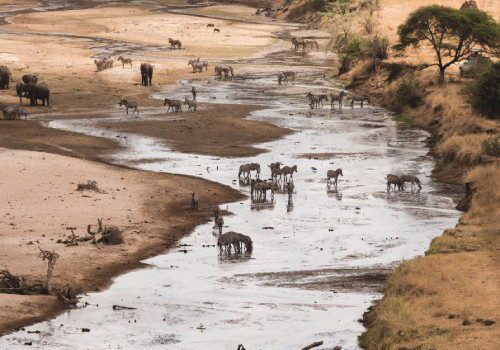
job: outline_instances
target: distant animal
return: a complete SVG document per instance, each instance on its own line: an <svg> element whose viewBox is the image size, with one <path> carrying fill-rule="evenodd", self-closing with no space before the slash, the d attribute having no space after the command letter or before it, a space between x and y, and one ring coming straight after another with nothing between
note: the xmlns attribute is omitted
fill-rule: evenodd
<svg viewBox="0 0 500 350"><path fill-rule="evenodd" d="M202 62L198 59L196 60L190 60L188 64L189 65L191 65L193 70L193 73L197 72L201 73L203 72L203 68L205 68L205 72L208 68L208 62L204 61Z"/></svg>
<svg viewBox="0 0 500 350"><path fill-rule="evenodd" d="M319 45L317 41L315 40L304 40L304 48L306 48L310 45L311 49L317 48L315 49L319 50Z"/></svg>
<svg viewBox="0 0 500 350"><path fill-rule="evenodd" d="M291 40L292 46L295 50L297 50L302 47L302 50L305 50L306 46L306 44L304 40L303 39L299 39L293 36Z"/></svg>
<svg viewBox="0 0 500 350"><path fill-rule="evenodd" d="M214 24L210 23L208 23L207 25L207 29L209 27L214 27Z"/></svg>
<svg viewBox="0 0 500 350"><path fill-rule="evenodd" d="M283 71L282 74L284 75L286 83L291 82L293 85L295 82L296 73L293 71Z"/></svg>
<svg viewBox="0 0 500 350"><path fill-rule="evenodd" d="M281 73L280 73L277 75L278 85L282 85L285 80L286 80L284 75Z"/></svg>
<svg viewBox="0 0 500 350"><path fill-rule="evenodd" d="M400 178L404 186L404 183L409 182L411 183L411 188L413 189L416 184L420 190L422 187L420 181L416 176L410 175L402 175Z"/></svg>
<svg viewBox="0 0 500 350"><path fill-rule="evenodd" d="M214 221L215 220L220 216L220 207L217 205L216 204L213 208Z"/></svg>
<svg viewBox="0 0 500 350"><path fill-rule="evenodd" d="M238 175L239 179L243 173L244 177L249 178L251 175L251 171L256 171L256 176L259 177L261 169L260 164L256 163L250 163L246 164L240 165Z"/></svg>
<svg viewBox="0 0 500 350"><path fill-rule="evenodd" d="M223 227L224 223L224 221L223 217L219 216L214 221L215 227L218 228L219 234L222 234Z"/></svg>
<svg viewBox="0 0 500 350"><path fill-rule="evenodd" d="M125 106L126 110L126 114L129 114L129 109L133 109L133 115L136 111L138 115L139 113L138 104L135 102L130 101L130 102L124 99L119 101L119 106Z"/></svg>
<svg viewBox="0 0 500 350"><path fill-rule="evenodd" d="M101 71L105 69L108 69L113 67L114 61L109 57L105 58L102 58L98 60L94 60L94 63L96 66L97 71Z"/></svg>
<svg viewBox="0 0 500 350"><path fill-rule="evenodd" d="M172 39L173 38L169 38L168 40L170 44L170 46L174 49L180 49L182 48L182 44L181 41Z"/></svg>
<svg viewBox="0 0 500 350"><path fill-rule="evenodd" d="M253 198L265 201L267 200L267 191L271 191L271 201L274 197L274 195L275 191L280 189L280 187L278 183L274 181L265 181L251 179L251 194L252 198Z"/></svg>
<svg viewBox="0 0 500 350"><path fill-rule="evenodd" d="M320 105L323 106L323 102L321 101L325 100L328 101L327 95L325 94L321 94L319 95L313 94L310 92L309 91L306 95L308 98L310 102L309 104L311 108L311 109L318 108L319 108Z"/></svg>
<svg viewBox="0 0 500 350"><path fill-rule="evenodd" d="M273 179L277 178L277 173L280 173L281 176L280 170L281 162L275 162L268 165L269 169L270 167L271 173L271 178Z"/></svg>
<svg viewBox="0 0 500 350"><path fill-rule="evenodd" d="M1 67L0 65L0 89L9 89L9 84L12 80L12 75L10 71L7 66L2 65Z"/></svg>
<svg viewBox="0 0 500 350"><path fill-rule="evenodd" d="M366 96L354 96L350 98L351 100L351 108L355 108L354 107L355 102L360 102L361 108L363 108L364 102L364 101L368 101L366 102L370 103L370 98Z"/></svg>
<svg viewBox="0 0 500 350"><path fill-rule="evenodd" d="M192 110L196 111L197 107L197 101L194 99L191 100L187 98L185 98L184 105L185 103L188 107L188 110Z"/></svg>
<svg viewBox="0 0 500 350"><path fill-rule="evenodd" d="M193 100L196 100L197 92L195 87L193 86L191 90L192 96L193 96Z"/></svg>
<svg viewBox="0 0 500 350"><path fill-rule="evenodd" d="M191 195L191 210L193 211L198 210L198 199L195 193L193 192Z"/></svg>
<svg viewBox="0 0 500 350"><path fill-rule="evenodd" d="M293 194L294 188L294 183L291 181L289 181L286 185L286 189L288 194L289 200L290 200Z"/></svg>
<svg viewBox="0 0 500 350"><path fill-rule="evenodd" d="M168 105L167 112L168 113L171 108L172 110L172 112L182 112L182 102L179 100L175 99L171 99L165 98L164 101L164 106Z"/></svg>
<svg viewBox="0 0 500 350"><path fill-rule="evenodd" d="M282 169L282 174L284 178L284 182L285 181L287 180L287 176L290 175L290 178L293 178L293 173L296 172L297 172L297 165L292 165L294 166L284 166Z"/></svg>
<svg viewBox="0 0 500 350"><path fill-rule="evenodd" d="M46 84L42 83L41 84L29 83L25 89L26 93L26 97L30 98L30 106L37 106L37 100L42 100L42 105L50 106L50 89Z"/></svg>
<svg viewBox="0 0 500 350"><path fill-rule="evenodd" d="M214 28L213 31L215 33L220 33L220 29L216 28Z"/></svg>
<svg viewBox="0 0 500 350"><path fill-rule="evenodd" d="M152 84L153 72L154 68L151 64L147 63L142 63L140 66L141 77L142 79L141 84L144 86L151 86Z"/></svg>
<svg viewBox="0 0 500 350"><path fill-rule="evenodd" d="M125 64L131 65L130 66L131 69L132 67L132 60L128 58L124 58L123 56L119 56L118 59L119 62L120 60L122 64L122 68L124 68Z"/></svg>
<svg viewBox="0 0 500 350"><path fill-rule="evenodd" d="M249 252L251 252L253 248L253 245L250 237L233 231L230 231L226 233L219 236L217 244L219 247L221 254L224 250L229 253L231 252L231 247L233 247L235 253L241 253L243 247Z"/></svg>
<svg viewBox="0 0 500 350"><path fill-rule="evenodd" d="M20 119L22 118L20 117L24 117L25 120L29 119L28 118L28 112L25 108L19 107L15 107L15 113L17 114L17 118Z"/></svg>
<svg viewBox="0 0 500 350"><path fill-rule="evenodd" d="M340 169L334 170L328 170L327 173L327 183L329 186L332 182L332 178L333 179L333 183L336 189L337 185L338 177L341 176L343 176L342 169L338 168Z"/></svg>
<svg viewBox="0 0 500 350"><path fill-rule="evenodd" d="M332 94L334 93L330 93L330 102L332 110L334 107L334 102L338 100L339 108L341 108L343 107L343 99L345 95L346 97L346 92L344 91L339 91L341 92L337 95Z"/></svg>
<svg viewBox="0 0 500 350"><path fill-rule="evenodd" d="M0 104L0 109L2 112L4 118L2 119L7 120L13 120L18 119L18 115L15 107L13 107L2 104L1 106Z"/></svg>
<svg viewBox="0 0 500 350"><path fill-rule="evenodd" d="M36 83L34 84L38 83L38 76L33 74L25 74L27 75L23 75L22 78L21 78L24 83L25 84Z"/></svg>
<svg viewBox="0 0 500 350"><path fill-rule="evenodd" d="M399 191L404 189L404 184L399 177L393 174L389 174L386 176L387 184L387 191L390 191L392 187L393 185L395 191L397 185Z"/></svg>
<svg viewBox="0 0 500 350"><path fill-rule="evenodd" d="M26 90L27 85L22 83L17 83L15 89L16 87L16 95L19 96L20 100L20 103L22 103L22 98L27 96L26 95L27 91Z"/></svg>

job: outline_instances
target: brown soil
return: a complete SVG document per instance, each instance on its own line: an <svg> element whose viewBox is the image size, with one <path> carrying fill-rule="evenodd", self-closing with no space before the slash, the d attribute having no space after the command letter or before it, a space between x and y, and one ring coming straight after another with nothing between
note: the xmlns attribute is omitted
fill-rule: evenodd
<svg viewBox="0 0 500 350"><path fill-rule="evenodd" d="M259 107L254 106L236 105L200 105L197 112L184 112L180 114L171 114L167 115L169 119L163 121L143 119L141 120L112 123L113 130L150 136L163 140L174 149L184 152L229 157L254 156L264 151L251 145L268 141L290 134L291 130L280 128L268 123L243 119L251 112Z"/></svg>

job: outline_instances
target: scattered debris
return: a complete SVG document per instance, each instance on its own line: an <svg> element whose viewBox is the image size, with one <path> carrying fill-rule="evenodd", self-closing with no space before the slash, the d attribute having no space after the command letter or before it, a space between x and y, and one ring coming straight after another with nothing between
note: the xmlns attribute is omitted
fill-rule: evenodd
<svg viewBox="0 0 500 350"><path fill-rule="evenodd" d="M81 331L84 332L90 332L90 329L88 328L82 328Z"/></svg>
<svg viewBox="0 0 500 350"><path fill-rule="evenodd" d="M137 308L133 307L130 307L118 305L113 305L112 308L114 310L134 310Z"/></svg>
<svg viewBox="0 0 500 350"><path fill-rule="evenodd" d="M262 229L267 230L271 230L275 228L271 226L264 226L266 227L262 227Z"/></svg>
<svg viewBox="0 0 500 350"><path fill-rule="evenodd" d="M309 345L302 348L301 350L308 350L313 348L316 347L323 345L323 341L317 341L319 342L315 342Z"/></svg>
<svg viewBox="0 0 500 350"><path fill-rule="evenodd" d="M87 183L79 183L77 186L77 191L93 191L99 193L106 193L99 188L97 185L97 182L93 180L87 180Z"/></svg>
<svg viewBox="0 0 500 350"><path fill-rule="evenodd" d="M59 257L59 255L53 251L43 250L39 247L40 252L38 256L43 261L47 260L47 272L46 279L44 284L44 288L47 294L50 294L52 290L51 283L52 273L56 262Z"/></svg>

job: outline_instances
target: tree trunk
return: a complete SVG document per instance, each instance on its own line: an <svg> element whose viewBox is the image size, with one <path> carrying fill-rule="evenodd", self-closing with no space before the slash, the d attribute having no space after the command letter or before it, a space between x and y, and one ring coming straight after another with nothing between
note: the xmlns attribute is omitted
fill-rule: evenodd
<svg viewBox="0 0 500 350"><path fill-rule="evenodd" d="M438 81L440 85L443 85L445 82L445 68L441 67L439 69L439 79Z"/></svg>

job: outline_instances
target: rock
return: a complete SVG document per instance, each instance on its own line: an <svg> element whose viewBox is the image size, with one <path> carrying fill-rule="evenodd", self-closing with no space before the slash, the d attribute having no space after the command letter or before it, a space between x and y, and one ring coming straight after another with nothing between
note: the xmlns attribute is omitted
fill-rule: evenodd
<svg viewBox="0 0 500 350"><path fill-rule="evenodd" d="M84 332L90 332L90 329L88 328L82 328L81 331Z"/></svg>

